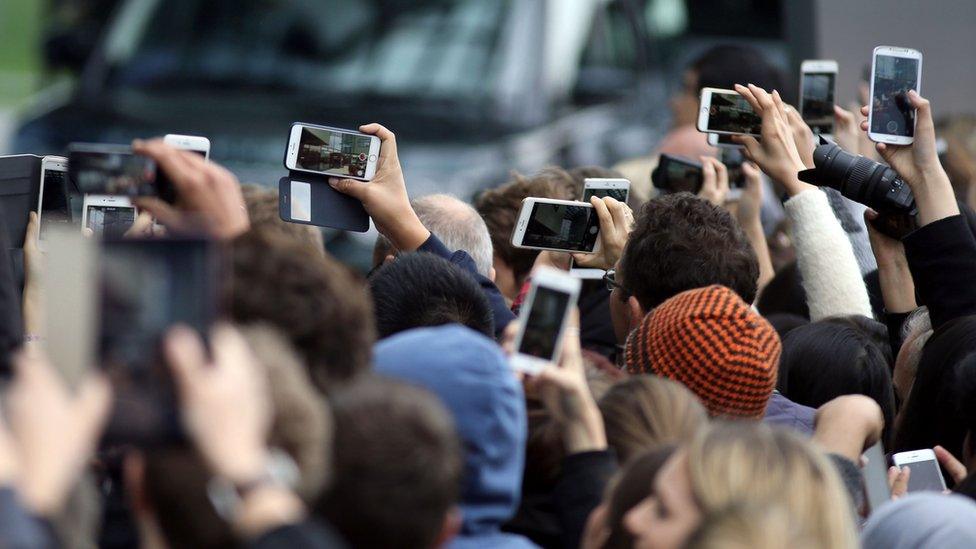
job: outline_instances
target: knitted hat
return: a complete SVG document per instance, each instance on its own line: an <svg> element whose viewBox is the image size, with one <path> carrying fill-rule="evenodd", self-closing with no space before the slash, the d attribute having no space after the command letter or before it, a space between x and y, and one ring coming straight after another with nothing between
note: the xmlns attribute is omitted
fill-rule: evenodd
<svg viewBox="0 0 976 549"><path fill-rule="evenodd" d="M759 419L763 417L768 400L775 386L781 349L779 337L771 325L753 310L733 291L725 287L718 285L682 292L664 302L645 317L640 327L629 336L626 347L626 365L630 374L651 373L675 380L683 384L699 397L712 416L720 416Z"/></svg>

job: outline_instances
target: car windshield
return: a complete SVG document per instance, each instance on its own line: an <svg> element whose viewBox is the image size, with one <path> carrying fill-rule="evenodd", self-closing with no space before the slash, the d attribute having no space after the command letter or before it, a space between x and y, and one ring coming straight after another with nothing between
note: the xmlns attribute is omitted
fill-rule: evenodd
<svg viewBox="0 0 976 549"><path fill-rule="evenodd" d="M109 70L107 84L113 88L146 91L169 91L221 87L227 90L265 90L352 98L363 95L397 98L452 99L478 99L489 93L498 70L501 35L509 2L500 0L134 0L128 2L117 18L106 49Z"/></svg>

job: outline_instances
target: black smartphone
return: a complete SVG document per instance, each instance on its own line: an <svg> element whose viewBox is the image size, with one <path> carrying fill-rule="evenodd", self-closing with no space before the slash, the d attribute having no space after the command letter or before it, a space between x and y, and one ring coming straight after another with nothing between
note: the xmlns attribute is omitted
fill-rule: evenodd
<svg viewBox="0 0 976 549"><path fill-rule="evenodd" d="M156 164L152 159L134 154L129 146L74 143L69 148L68 173L70 179L81 194L113 195L133 197L138 196L160 196L157 184Z"/></svg>
<svg viewBox="0 0 976 549"><path fill-rule="evenodd" d="M686 192L697 194L701 189L703 181L702 164L683 157L665 154L661 154L658 165L652 172L651 179L654 187L662 191L671 193Z"/></svg>
<svg viewBox="0 0 976 549"><path fill-rule="evenodd" d="M115 388L115 407L104 438L107 443L120 442L149 445L182 440L176 397L168 364L164 359L162 344L166 332L177 323L188 326L205 337L216 318L218 307L218 257L215 245L207 239L125 239L104 241L99 256L99 327L96 346L99 360Z"/></svg>
<svg viewBox="0 0 976 549"><path fill-rule="evenodd" d="M745 159L741 149L737 148L723 148L720 152L720 159L727 169L730 189L742 189L745 185L745 177L742 169L742 165Z"/></svg>

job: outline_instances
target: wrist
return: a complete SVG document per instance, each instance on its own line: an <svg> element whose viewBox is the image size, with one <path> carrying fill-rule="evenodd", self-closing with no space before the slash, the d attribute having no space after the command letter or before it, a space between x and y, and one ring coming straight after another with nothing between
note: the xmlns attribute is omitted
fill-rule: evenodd
<svg viewBox="0 0 976 549"><path fill-rule="evenodd" d="M393 224L389 226L389 233L387 236L398 250L406 252L415 251L429 239L431 234L426 228L412 209L396 216Z"/></svg>
<svg viewBox="0 0 976 549"><path fill-rule="evenodd" d="M567 453L572 454L593 451L605 450L608 446L602 417L595 402L590 398L588 402L583 404L579 417L572 421L567 422L563 429L564 443Z"/></svg>
<svg viewBox="0 0 976 549"><path fill-rule="evenodd" d="M267 532L286 525L295 524L303 520L305 516L305 510L302 501L290 490L284 487L269 484L258 487L251 491L242 498L240 505L233 518L233 526L236 532L244 539L254 539Z"/></svg>

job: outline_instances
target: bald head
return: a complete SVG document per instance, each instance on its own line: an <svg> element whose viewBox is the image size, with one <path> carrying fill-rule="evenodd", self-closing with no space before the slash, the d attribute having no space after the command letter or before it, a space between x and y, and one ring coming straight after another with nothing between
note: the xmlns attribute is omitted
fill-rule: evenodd
<svg viewBox="0 0 976 549"><path fill-rule="evenodd" d="M491 239L485 222L472 206L452 196L444 194L435 194L412 200L412 206L425 227L435 235L451 250L464 250L472 257L480 274L489 276L493 261L493 251Z"/></svg>

